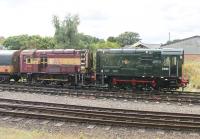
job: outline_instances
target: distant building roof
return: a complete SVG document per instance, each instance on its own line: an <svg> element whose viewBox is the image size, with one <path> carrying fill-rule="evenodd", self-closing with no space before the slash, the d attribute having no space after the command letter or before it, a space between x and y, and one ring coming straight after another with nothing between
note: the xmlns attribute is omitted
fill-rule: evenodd
<svg viewBox="0 0 200 139"><path fill-rule="evenodd" d="M128 45L123 48L145 48L149 49L152 48L150 49L160 48L161 46L161 44L151 44L143 43L139 41L139 42L136 43L132 45Z"/></svg>
<svg viewBox="0 0 200 139"><path fill-rule="evenodd" d="M193 37L189 37L184 39L178 40L174 42L170 42L172 43L162 45L161 47L168 48L183 48L185 52L185 54L200 54L200 36L191 36Z"/></svg>

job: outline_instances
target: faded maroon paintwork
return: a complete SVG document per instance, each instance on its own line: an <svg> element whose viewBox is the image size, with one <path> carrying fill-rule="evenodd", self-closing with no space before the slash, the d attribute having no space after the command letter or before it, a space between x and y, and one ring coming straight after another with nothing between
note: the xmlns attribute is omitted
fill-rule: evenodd
<svg viewBox="0 0 200 139"><path fill-rule="evenodd" d="M80 64L78 65L71 65L53 64L41 64L40 60L38 63L32 64L27 64L26 62L26 58L30 57L31 58L40 59L46 57L47 59L52 58L80 58L81 56L80 51L72 49L56 49L52 50L23 50L20 55L20 72L23 73L37 73L56 74L65 74L76 73L80 72Z"/></svg>

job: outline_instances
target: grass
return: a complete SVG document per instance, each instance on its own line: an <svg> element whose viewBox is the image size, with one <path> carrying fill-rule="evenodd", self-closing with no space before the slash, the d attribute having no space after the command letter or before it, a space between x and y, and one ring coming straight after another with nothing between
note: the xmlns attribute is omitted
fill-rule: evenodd
<svg viewBox="0 0 200 139"><path fill-rule="evenodd" d="M30 131L32 130L25 130L21 129L9 128L0 127L0 139L88 139L83 135L85 134L81 133L77 134L77 136L69 135L61 133L49 133L44 131L34 130Z"/></svg>
<svg viewBox="0 0 200 139"><path fill-rule="evenodd" d="M184 68L183 73L186 78L190 78L189 79L190 82L188 87L186 88L190 90L193 89L200 89L200 61L194 61L196 60L190 61L189 60L184 63Z"/></svg>

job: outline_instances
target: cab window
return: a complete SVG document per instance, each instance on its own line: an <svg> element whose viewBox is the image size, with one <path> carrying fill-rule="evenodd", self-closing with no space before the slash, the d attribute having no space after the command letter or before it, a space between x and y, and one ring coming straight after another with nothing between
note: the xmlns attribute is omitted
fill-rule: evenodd
<svg viewBox="0 0 200 139"><path fill-rule="evenodd" d="M26 60L26 64L31 64L31 58L27 58Z"/></svg>
<svg viewBox="0 0 200 139"><path fill-rule="evenodd" d="M47 63L47 58L44 58L44 63Z"/></svg>
<svg viewBox="0 0 200 139"><path fill-rule="evenodd" d="M170 57L165 57L163 62L163 66L169 66L170 64Z"/></svg>
<svg viewBox="0 0 200 139"><path fill-rule="evenodd" d="M40 58L40 63L43 64L47 64L47 57L44 57Z"/></svg>
<svg viewBox="0 0 200 139"><path fill-rule="evenodd" d="M177 58L176 57L172 57L172 66L175 66L177 63Z"/></svg>

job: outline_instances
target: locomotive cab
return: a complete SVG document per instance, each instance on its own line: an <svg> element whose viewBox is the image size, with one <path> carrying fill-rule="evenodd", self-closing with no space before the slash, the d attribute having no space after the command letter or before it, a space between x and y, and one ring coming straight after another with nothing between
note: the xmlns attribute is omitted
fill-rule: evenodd
<svg viewBox="0 0 200 139"><path fill-rule="evenodd" d="M162 54L162 75L166 77L181 77L182 73L182 67L184 59L183 58L184 56L183 49L176 50L170 49L163 49Z"/></svg>
<svg viewBox="0 0 200 139"><path fill-rule="evenodd" d="M182 71L184 60L184 53L183 49L182 49L164 48L162 51L162 79L164 79L160 81L161 83L159 85L160 87L168 89L176 89L180 87L185 87L188 83L188 81L184 81L184 79L182 79Z"/></svg>

